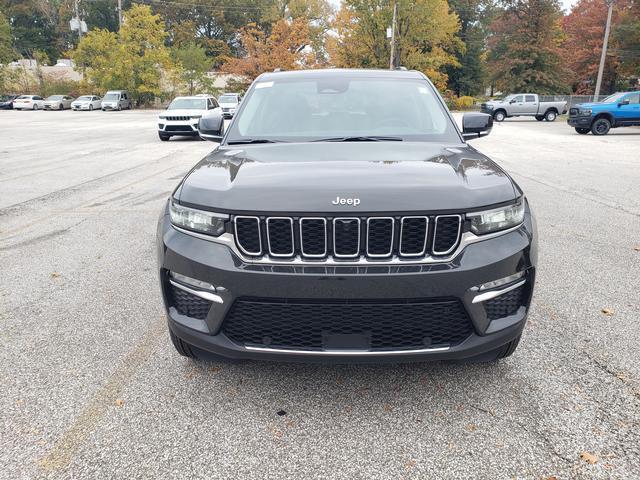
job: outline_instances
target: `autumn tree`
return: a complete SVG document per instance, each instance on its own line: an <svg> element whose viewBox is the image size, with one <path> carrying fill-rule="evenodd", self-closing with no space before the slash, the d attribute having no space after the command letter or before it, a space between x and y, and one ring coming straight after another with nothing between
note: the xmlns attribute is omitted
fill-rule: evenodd
<svg viewBox="0 0 640 480"><path fill-rule="evenodd" d="M640 0L634 0L629 2L628 7L619 13L619 20L613 32L614 48L614 53L619 60L620 67L619 72L620 76L624 78L627 85L621 85L622 89L634 88L628 84L634 81L636 88L640 81Z"/></svg>
<svg viewBox="0 0 640 480"><path fill-rule="evenodd" d="M558 0L509 0L504 11L500 13L492 24L492 34L489 39L490 49L489 65L494 83L498 89L506 92L529 91L544 94L564 93L569 91L566 79L566 73L561 60L562 28L561 30L562 13Z"/></svg>
<svg viewBox="0 0 640 480"><path fill-rule="evenodd" d="M563 43L563 59L570 72L570 79L574 92L584 94L593 94L597 76L602 48L608 6L604 0L580 0L565 18L563 23L565 35L565 39ZM614 91L618 75L620 60L616 46L616 38L611 35L603 76L602 91L607 92ZM620 22L620 13L628 7L626 0L619 0L614 5L614 9L612 17L612 32L616 31Z"/></svg>
<svg viewBox="0 0 640 480"><path fill-rule="evenodd" d="M305 47L310 44L311 40L308 22L304 19L297 19L292 21L280 20L273 25L270 35L255 24L250 24L241 30L239 36L244 55L240 58L229 57L222 67L223 71L243 78L245 87L259 74L279 68L286 70L291 70L305 68L312 68L316 66L315 58Z"/></svg>
<svg viewBox="0 0 640 480"><path fill-rule="evenodd" d="M396 28L396 43L398 64L422 71L441 89L446 88L447 76L445 69L449 66L458 64L453 52L464 48L463 43L455 36L459 29L458 15L449 11L447 0L399 0ZM327 40L332 63L340 67L389 68L390 43L386 36L386 30L392 23L392 4L384 0L345 0L336 16L333 30L336 35Z"/></svg>

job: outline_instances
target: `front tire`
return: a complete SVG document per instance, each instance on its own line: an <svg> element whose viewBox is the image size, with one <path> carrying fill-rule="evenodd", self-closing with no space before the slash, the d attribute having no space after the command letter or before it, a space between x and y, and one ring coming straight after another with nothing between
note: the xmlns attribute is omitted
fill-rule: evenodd
<svg viewBox="0 0 640 480"><path fill-rule="evenodd" d="M506 116L505 112L501 111L498 111L494 113L494 120L497 122L501 122L505 120Z"/></svg>
<svg viewBox="0 0 640 480"><path fill-rule="evenodd" d="M592 125L591 130L592 134L599 136L608 134L611 127L611 123L608 119L604 118L596 119Z"/></svg>
<svg viewBox="0 0 640 480"><path fill-rule="evenodd" d="M557 113L554 111L548 111L547 113L546 111L545 117L544 117L546 121L551 122L555 121L557 117Z"/></svg>
<svg viewBox="0 0 640 480"><path fill-rule="evenodd" d="M93 105L89 105L89 111L93 111Z"/></svg>
<svg viewBox="0 0 640 480"><path fill-rule="evenodd" d="M469 363L477 363L494 362L506 358L510 356L514 353L517 348L521 338L521 334L518 337L506 344L498 348L480 355L466 359L465 361Z"/></svg>
<svg viewBox="0 0 640 480"><path fill-rule="evenodd" d="M33 105L33 110L36 111L38 110L38 105L36 104Z"/></svg>
<svg viewBox="0 0 640 480"><path fill-rule="evenodd" d="M169 331L171 341L177 352L182 356L193 359L198 359L191 345L176 336L173 332Z"/></svg>
<svg viewBox="0 0 640 480"><path fill-rule="evenodd" d="M585 135L589 133L590 131L590 129L588 128L582 128L576 127L575 130L578 134Z"/></svg>

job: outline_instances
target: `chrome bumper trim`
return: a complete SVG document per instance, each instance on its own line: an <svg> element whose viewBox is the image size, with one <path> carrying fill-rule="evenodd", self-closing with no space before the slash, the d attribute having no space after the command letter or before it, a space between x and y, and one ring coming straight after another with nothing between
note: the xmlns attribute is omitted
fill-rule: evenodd
<svg viewBox="0 0 640 480"><path fill-rule="evenodd" d="M284 349L261 347L244 346L244 348L250 351L265 353L290 354L317 356L378 356L399 355L397 356L419 354L423 353L440 352L448 351L451 347L440 347L420 349L406 350L380 351L350 350L332 350L318 351L304 350Z"/></svg>
<svg viewBox="0 0 640 480"><path fill-rule="evenodd" d="M223 299L219 296L210 292L207 292L190 288L182 284L170 279L170 284L191 294L197 296L201 298L215 303L222 304L224 303Z"/></svg>
<svg viewBox="0 0 640 480"><path fill-rule="evenodd" d="M472 303L478 303L492 299L515 289L525 284L527 279L525 279L507 287L500 290L496 290L490 291L483 293L477 295L473 298Z"/></svg>

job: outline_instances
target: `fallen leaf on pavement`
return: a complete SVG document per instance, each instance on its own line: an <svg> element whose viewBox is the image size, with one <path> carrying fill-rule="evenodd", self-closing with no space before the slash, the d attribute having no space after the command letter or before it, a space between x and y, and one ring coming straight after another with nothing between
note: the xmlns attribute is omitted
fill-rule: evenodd
<svg viewBox="0 0 640 480"><path fill-rule="evenodd" d="M612 309L608 308L604 308L600 311L606 316L612 316L614 313Z"/></svg>
<svg viewBox="0 0 640 480"><path fill-rule="evenodd" d="M122 407L124 404L125 403L123 399L116 399L115 401L115 405L119 407Z"/></svg>
<svg viewBox="0 0 640 480"><path fill-rule="evenodd" d="M634 248L635 251L640 251L640 245L636 246Z"/></svg>
<svg viewBox="0 0 640 480"><path fill-rule="evenodd" d="M383 410L386 412L390 412L394 409L393 408L390 404L386 403L385 405L384 403Z"/></svg>
<svg viewBox="0 0 640 480"><path fill-rule="evenodd" d="M52 272L51 274L51 278L58 278L62 275L58 272Z"/></svg>
<svg viewBox="0 0 640 480"><path fill-rule="evenodd" d="M586 452L582 452L579 457L586 462L590 464L595 464L598 462L599 458L596 456L590 453Z"/></svg>

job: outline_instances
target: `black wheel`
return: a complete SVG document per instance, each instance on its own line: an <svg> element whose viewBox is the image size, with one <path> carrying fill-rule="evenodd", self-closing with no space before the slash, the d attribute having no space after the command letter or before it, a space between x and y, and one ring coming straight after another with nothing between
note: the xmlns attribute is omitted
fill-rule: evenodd
<svg viewBox="0 0 640 480"><path fill-rule="evenodd" d="M594 121L591 128L591 132L595 135L606 135L609 131L611 127L611 123L608 119L604 118L599 118Z"/></svg>
<svg viewBox="0 0 640 480"><path fill-rule="evenodd" d="M498 348L480 355L473 357L468 358L463 360L464 362L469 363L477 363L494 362L507 357L511 356L516 350L521 338L521 334L519 336L510 342Z"/></svg>
<svg viewBox="0 0 640 480"><path fill-rule="evenodd" d="M168 141L170 139L170 135L167 135L165 134L160 133L158 134L161 141Z"/></svg>
<svg viewBox="0 0 640 480"><path fill-rule="evenodd" d="M545 113L545 117L544 117L546 121L551 122L555 121L557 117L557 113L554 111L549 111Z"/></svg>
<svg viewBox="0 0 640 480"><path fill-rule="evenodd" d="M538 121L543 121L545 117L541 115L536 115L535 118Z"/></svg>
<svg viewBox="0 0 640 480"><path fill-rule="evenodd" d="M198 359L191 345L185 342L170 331L169 332L172 343L179 354L186 357L193 359Z"/></svg>
<svg viewBox="0 0 640 480"><path fill-rule="evenodd" d="M33 106L33 110L36 111L37 111L39 107L37 106L39 105L35 104Z"/></svg>
<svg viewBox="0 0 640 480"><path fill-rule="evenodd" d="M58 109L58 110L62 111L64 108L62 104L59 104Z"/></svg>
<svg viewBox="0 0 640 480"><path fill-rule="evenodd" d="M501 122L505 120L506 116L505 112L501 110L500 110L494 113L494 120L497 122Z"/></svg>
<svg viewBox="0 0 640 480"><path fill-rule="evenodd" d="M92 111L93 110L93 106L91 103L89 106L89 111Z"/></svg>
<svg viewBox="0 0 640 480"><path fill-rule="evenodd" d="M590 129L588 128L582 128L576 127L575 130L578 134L585 135L589 133L590 131Z"/></svg>

